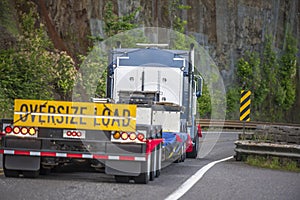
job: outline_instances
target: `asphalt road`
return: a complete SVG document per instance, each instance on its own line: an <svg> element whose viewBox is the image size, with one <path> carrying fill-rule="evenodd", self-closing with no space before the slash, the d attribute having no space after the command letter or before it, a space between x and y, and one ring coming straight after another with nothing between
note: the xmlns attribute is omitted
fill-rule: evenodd
<svg viewBox="0 0 300 200"><path fill-rule="evenodd" d="M0 175L0 199L4 200L9 199L66 199L129 199L133 200L146 199L164 199L178 188L197 171L210 162L230 156L234 154L234 141L237 137L237 133L222 133L217 143L209 154L203 158L199 159L188 159L182 163L174 163L163 169L160 177L146 185L132 184L134 183L122 184L116 183L113 176L105 175L104 173L86 172L56 172L46 176L40 176L36 179L14 178L5 178L3 174ZM195 200L202 199L300 199L300 173L287 172L256 168L231 159L231 160L217 164L208 171L181 199Z"/></svg>

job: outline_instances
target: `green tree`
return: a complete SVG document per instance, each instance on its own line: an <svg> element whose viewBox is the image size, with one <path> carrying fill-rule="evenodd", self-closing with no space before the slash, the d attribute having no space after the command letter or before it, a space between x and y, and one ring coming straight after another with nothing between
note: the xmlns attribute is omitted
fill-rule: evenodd
<svg viewBox="0 0 300 200"><path fill-rule="evenodd" d="M74 94L75 98L78 98L80 95L80 100L87 100L91 97L106 97L106 82L108 59L107 61L108 55L107 54L111 49L109 48L115 47L118 41L122 42L122 47L133 47L136 43L141 42L146 42L145 38L141 32L137 31L131 34L123 34L123 32L136 28L139 25L134 23L136 22L135 18L136 14L140 9L139 7L134 11L123 16L119 16L115 14L112 2L108 1L106 5L105 4L104 29L106 38L97 37L93 37L95 44L93 48L88 51L88 56L80 56L82 63L80 70L80 74L78 78L78 83L77 88L80 88L84 91L77 90L78 92L84 94Z"/></svg>
<svg viewBox="0 0 300 200"><path fill-rule="evenodd" d="M20 14L20 35L17 36L17 42L13 49L0 51L0 87L2 92L0 94L1 101L4 102L1 106L2 110L11 111L9 112L4 112L6 117L11 117L12 115L13 100L18 98L21 99L52 99L56 98L61 99L68 99L72 90L76 72L72 59L63 52L60 53L55 50L44 29L43 24L39 23L39 17L36 11L35 5L31 2L22 2L31 8L28 12Z"/></svg>
<svg viewBox="0 0 300 200"><path fill-rule="evenodd" d="M244 57L239 60L237 66L237 76L239 81L239 85L245 89L252 91L251 113L255 120L266 121L285 121L289 118L287 115L294 104L296 99L296 79L297 59L296 55L298 51L297 46L297 40L288 32L284 48L281 52L279 51L275 51L273 44L273 37L268 35L265 39L263 46L262 54L260 59L257 52L253 52L251 53L247 52Z"/></svg>
<svg viewBox="0 0 300 200"><path fill-rule="evenodd" d="M282 56L281 57L279 62L280 64L278 71L278 78L280 81L278 88L278 92L276 100L276 103L285 111L291 109L296 99L296 78L297 60L297 56L296 56L298 51L297 44L297 40L290 34L292 33L288 33L286 38L286 42L284 47Z"/></svg>

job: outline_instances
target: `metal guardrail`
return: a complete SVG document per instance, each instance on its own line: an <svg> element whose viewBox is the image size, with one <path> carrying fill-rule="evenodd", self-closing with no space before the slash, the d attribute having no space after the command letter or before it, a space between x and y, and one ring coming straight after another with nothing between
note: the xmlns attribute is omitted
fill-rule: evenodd
<svg viewBox="0 0 300 200"><path fill-rule="evenodd" d="M251 132L240 134L238 139L235 143L236 147L235 150L236 154L235 157L237 161L244 160L246 159L248 155L255 155L262 156L266 157L266 156L287 158L298 161L297 162L298 167L300 167L300 127L292 126L285 126L272 125L261 128L261 127L251 131Z"/></svg>
<svg viewBox="0 0 300 200"><path fill-rule="evenodd" d="M229 120L221 121L223 120L205 119L196 119L196 123L201 125L201 127L212 127L219 128L238 129L243 129L244 123L238 120ZM258 122L252 121L254 122L245 122L245 129L255 129L260 128L260 129L271 126L280 126L299 127L300 129L300 124L279 123L263 122Z"/></svg>
<svg viewBox="0 0 300 200"><path fill-rule="evenodd" d="M202 128L213 128L236 129L242 129L244 128L248 130L246 133L240 134L238 139L235 143L236 146L235 151L236 152L235 157L238 161L244 160L250 155L277 157L286 158L291 159L297 161L297 165L300 169L300 124L277 123L265 122L243 122L236 120L228 120L200 119L196 119L196 123L201 125Z"/></svg>
<svg viewBox="0 0 300 200"><path fill-rule="evenodd" d="M300 159L300 145L294 144L281 144L273 143L257 142L249 140L239 140L235 142L236 147L235 150L236 154L235 157L237 161L240 161L244 159L243 157L250 155L272 156L291 158L299 161Z"/></svg>

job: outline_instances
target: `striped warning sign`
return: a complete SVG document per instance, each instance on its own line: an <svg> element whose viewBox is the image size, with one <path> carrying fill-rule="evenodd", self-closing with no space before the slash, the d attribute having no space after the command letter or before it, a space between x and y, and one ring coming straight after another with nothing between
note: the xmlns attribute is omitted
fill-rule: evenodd
<svg viewBox="0 0 300 200"><path fill-rule="evenodd" d="M240 107L240 121L250 121L250 108L251 98L250 100L251 91L246 91L242 90L241 92Z"/></svg>

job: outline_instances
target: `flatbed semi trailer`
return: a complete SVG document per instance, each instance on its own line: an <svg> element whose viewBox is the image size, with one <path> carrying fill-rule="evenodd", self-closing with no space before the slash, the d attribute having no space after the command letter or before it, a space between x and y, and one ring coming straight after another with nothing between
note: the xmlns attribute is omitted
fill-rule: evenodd
<svg viewBox="0 0 300 200"><path fill-rule="evenodd" d="M124 49L116 49L112 51L108 68L107 85L107 98L93 98L93 102L73 102L38 100L28 100L16 99L14 109L14 119L1 119L0 124L0 130L2 130L2 146L0 152L3 156L3 167L5 176L10 177L36 177L40 174L50 173L51 169L63 165L71 164L75 162L85 162L97 170L104 168L106 174L114 175L117 182L127 182L132 179L137 183L145 183L159 176L163 163L180 162L184 161L186 157L196 158L199 145L197 127L195 122L197 94L201 93L201 79L195 80L192 60L193 46L190 51L169 50L150 47L152 48Z"/></svg>

